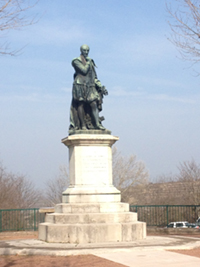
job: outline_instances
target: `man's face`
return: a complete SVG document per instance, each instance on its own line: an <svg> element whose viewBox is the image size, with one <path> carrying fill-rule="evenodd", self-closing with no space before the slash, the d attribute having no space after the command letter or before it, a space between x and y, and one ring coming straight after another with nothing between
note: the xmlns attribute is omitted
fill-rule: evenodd
<svg viewBox="0 0 200 267"><path fill-rule="evenodd" d="M82 46L81 51L81 53L84 57L85 58L88 56L89 52L89 47L87 46Z"/></svg>

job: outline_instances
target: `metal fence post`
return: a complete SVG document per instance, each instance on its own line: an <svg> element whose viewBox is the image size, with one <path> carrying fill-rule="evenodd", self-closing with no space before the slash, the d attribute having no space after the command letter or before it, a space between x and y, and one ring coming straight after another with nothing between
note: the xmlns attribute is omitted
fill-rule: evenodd
<svg viewBox="0 0 200 267"><path fill-rule="evenodd" d="M168 209L168 205L166 205L166 209L167 217L167 226L169 223L169 214L168 211L169 213Z"/></svg>
<svg viewBox="0 0 200 267"><path fill-rule="evenodd" d="M38 230L36 228L36 209L34 209L34 231Z"/></svg>

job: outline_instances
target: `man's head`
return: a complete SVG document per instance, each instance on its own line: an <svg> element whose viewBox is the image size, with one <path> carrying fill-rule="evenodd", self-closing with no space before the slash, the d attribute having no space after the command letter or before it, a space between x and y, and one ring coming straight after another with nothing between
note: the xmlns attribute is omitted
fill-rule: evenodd
<svg viewBox="0 0 200 267"><path fill-rule="evenodd" d="M83 57L86 58L88 56L90 48L88 47L90 46L83 44L85 45L83 45L80 47L81 55L85 56Z"/></svg>

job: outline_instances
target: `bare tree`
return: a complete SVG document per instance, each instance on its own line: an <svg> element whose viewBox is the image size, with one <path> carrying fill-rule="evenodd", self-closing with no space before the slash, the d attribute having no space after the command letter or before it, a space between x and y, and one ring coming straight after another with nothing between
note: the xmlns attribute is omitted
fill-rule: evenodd
<svg viewBox="0 0 200 267"><path fill-rule="evenodd" d="M182 196L183 201L187 203L188 204L196 205L200 205L200 165L199 165L193 160L189 161L185 161L179 165L178 170L179 168L179 173L176 177L177 182L181 182L183 188L183 192L185 192Z"/></svg>
<svg viewBox="0 0 200 267"><path fill-rule="evenodd" d="M0 162L0 208L3 209L16 208L14 209L21 208L30 208L37 207L37 206L41 199L41 192L37 189L35 187L32 182L22 175L16 175L12 173L7 171Z"/></svg>
<svg viewBox="0 0 200 267"><path fill-rule="evenodd" d="M200 5L199 0L174 0L174 4L178 4L178 8L172 8L172 4L167 4L167 10L170 15L171 20L168 22L172 30L172 34L170 40L179 50L183 59L191 61L194 63L200 62Z"/></svg>
<svg viewBox="0 0 200 267"><path fill-rule="evenodd" d="M9 203L9 196L11 195L12 191L12 186L11 179L8 178L8 174L7 174L5 169L2 164L1 162L0 165L0 208L9 208L9 206L11 207Z"/></svg>
<svg viewBox="0 0 200 267"><path fill-rule="evenodd" d="M1 35L0 37L4 37L3 33L4 34L8 33L10 30L17 29L21 29L21 28L32 24L36 22L36 18L27 14L28 10L34 7L39 0L0 0L0 29ZM18 52L17 50L13 51L12 52L9 48L9 44L6 42L0 46L0 54L14 55Z"/></svg>
<svg viewBox="0 0 200 267"><path fill-rule="evenodd" d="M132 204L149 205L200 205L200 166L193 160L189 161L185 161L178 166L178 174L174 175L164 175L160 176L156 183L150 183L144 187L137 186L133 188L132 193L134 197Z"/></svg>
<svg viewBox="0 0 200 267"><path fill-rule="evenodd" d="M139 186L146 185L148 181L148 176L149 178L148 172L146 169L144 162L140 161L138 161L136 156L132 155L128 157L123 156L118 152L116 147L114 147L113 150L113 177L114 185L121 191L122 197L122 201L126 202L129 201L132 196L132 191L131 189L136 186Z"/></svg>
<svg viewBox="0 0 200 267"><path fill-rule="evenodd" d="M148 172L145 167L144 163L140 161L137 161L136 156L124 157L117 150L115 146L113 149L113 177L114 185L121 191L122 195L122 201L128 201L132 194L127 190L132 187L138 185L143 185L147 183L148 177ZM61 167L59 176L49 180L46 186L45 203L49 206L53 206L58 203L62 203L62 192L68 187L70 182L68 173L65 167Z"/></svg>
<svg viewBox="0 0 200 267"><path fill-rule="evenodd" d="M46 192L44 201L46 206L54 206L57 204L62 202L62 193L69 185L69 176L67 171L65 167L61 166L60 169L60 174L56 177L48 181L46 185Z"/></svg>

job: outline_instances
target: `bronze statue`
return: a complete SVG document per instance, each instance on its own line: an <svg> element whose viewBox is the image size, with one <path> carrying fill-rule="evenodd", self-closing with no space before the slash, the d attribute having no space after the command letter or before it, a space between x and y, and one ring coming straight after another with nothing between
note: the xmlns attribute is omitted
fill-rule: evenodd
<svg viewBox="0 0 200 267"><path fill-rule="evenodd" d="M104 117L99 117L99 113L102 109L103 96L109 94L105 88L98 79L95 69L96 65L92 59L88 57L89 51L89 45L82 45L80 49L81 53L80 57L78 57L72 60L72 65L75 70L73 86L72 93L72 100L70 112L70 131L83 130L99 130L106 131L102 124L102 120L104 120Z"/></svg>

